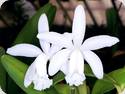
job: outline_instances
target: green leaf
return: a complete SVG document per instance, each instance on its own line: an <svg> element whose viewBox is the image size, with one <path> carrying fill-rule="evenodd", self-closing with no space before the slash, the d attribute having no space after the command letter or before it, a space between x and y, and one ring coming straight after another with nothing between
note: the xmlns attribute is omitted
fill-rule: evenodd
<svg viewBox="0 0 125 94"><path fill-rule="evenodd" d="M123 68L113 71L106 75L104 77L102 80L98 80L95 84L93 89L92 94L104 94L104 93L113 89L116 88L118 92L122 92L125 88L125 68ZM99 90L98 88L99 86Z"/></svg>
<svg viewBox="0 0 125 94"><path fill-rule="evenodd" d="M108 75L111 79L112 82L118 91L118 92L122 92L125 88L125 68L121 68L121 69L116 70L108 74Z"/></svg>
<svg viewBox="0 0 125 94"><path fill-rule="evenodd" d="M113 36L117 36L118 38L118 29L119 25L118 27L117 13L115 9L113 8L111 8L106 11L107 25L108 34L112 35Z"/></svg>
<svg viewBox="0 0 125 94"><path fill-rule="evenodd" d="M14 44L25 43L34 43L37 41L36 34L37 36L38 24L39 16L40 18L41 14L46 13L46 14L48 18L49 24L51 25L53 21L55 14L56 10L55 6L52 5L48 3L49 4L47 4L38 10L38 12L30 19L29 20L27 23L18 35L14 43Z"/></svg>
<svg viewBox="0 0 125 94"><path fill-rule="evenodd" d="M114 89L114 88L113 84L107 81L103 80L97 80L97 81L94 86L92 90L92 93L90 94L103 94L110 91L110 90Z"/></svg>
<svg viewBox="0 0 125 94"><path fill-rule="evenodd" d="M50 88L45 90L47 94L59 94L54 87L51 86Z"/></svg>
<svg viewBox="0 0 125 94"><path fill-rule="evenodd" d="M88 64L84 64L84 71L85 75L91 77L95 77L89 65Z"/></svg>
<svg viewBox="0 0 125 94"><path fill-rule="evenodd" d="M86 83L84 81L84 84L77 87L78 89L78 94L88 94L88 91Z"/></svg>
<svg viewBox="0 0 125 94"><path fill-rule="evenodd" d="M53 78L53 83L54 85L64 80L64 74L61 72L57 73Z"/></svg>
<svg viewBox="0 0 125 94"><path fill-rule="evenodd" d="M33 85L32 85L27 88L25 88L23 84L24 82L23 83L24 79L24 76L26 71L28 67L28 66L15 58L11 56L7 55L3 55L1 58L2 65L3 65L5 69L8 73L9 75L15 82L21 89L22 87L22 91L23 90L28 94L48 94L46 92L42 91L38 91L33 89Z"/></svg>
<svg viewBox="0 0 125 94"><path fill-rule="evenodd" d="M1 63L0 64L0 85L3 90L5 90L6 84L6 72L3 67ZM0 49L0 58L5 52L5 51L1 46Z"/></svg>
<svg viewBox="0 0 125 94"><path fill-rule="evenodd" d="M6 72L1 64L0 65L0 86L1 86L3 90L5 90L6 84Z"/></svg>

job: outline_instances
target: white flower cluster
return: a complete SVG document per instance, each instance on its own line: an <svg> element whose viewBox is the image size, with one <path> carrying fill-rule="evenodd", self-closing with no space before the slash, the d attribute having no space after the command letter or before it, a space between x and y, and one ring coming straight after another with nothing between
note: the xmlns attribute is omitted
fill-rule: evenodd
<svg viewBox="0 0 125 94"><path fill-rule="evenodd" d="M38 37L40 43L41 49L33 45L29 44L18 44L12 47L7 49L7 53L12 55L15 56L36 57L35 61L31 64L27 71L24 79L24 83L25 87L28 87L33 81L34 87L34 89L39 90L43 90L50 87L53 84L52 79L49 79L49 76L51 76L55 75L58 71L62 71L65 75L65 79L67 83L71 86L73 85L77 86L81 85L86 78L84 72L84 60L86 60L87 61L96 77L99 79L103 78L103 68L102 63L100 59L93 51L94 50L100 49L105 47L109 47L119 42L118 38L106 35L100 35L92 37L87 39L83 42L84 36L85 35L86 21L85 13L84 9L82 5L78 5L75 10L74 16L72 29L72 33L67 33L61 34L54 32L49 32L48 20L47 19L46 15L44 14L41 15L38 24L38 32L37 39ZM49 62L48 68L47 69L47 64L48 60ZM48 74L47 72L48 69Z"/></svg>

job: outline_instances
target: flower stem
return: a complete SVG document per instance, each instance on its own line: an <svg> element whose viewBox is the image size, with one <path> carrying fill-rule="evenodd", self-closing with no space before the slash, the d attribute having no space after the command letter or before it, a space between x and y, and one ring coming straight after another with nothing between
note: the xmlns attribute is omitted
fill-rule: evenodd
<svg viewBox="0 0 125 94"><path fill-rule="evenodd" d="M71 86L70 89L70 94L90 94L89 89L89 87L87 87L86 82L85 80L84 83L84 84L77 86Z"/></svg>
<svg viewBox="0 0 125 94"><path fill-rule="evenodd" d="M70 91L71 89L71 93L69 94L77 94L76 87L75 86L71 86L71 87Z"/></svg>

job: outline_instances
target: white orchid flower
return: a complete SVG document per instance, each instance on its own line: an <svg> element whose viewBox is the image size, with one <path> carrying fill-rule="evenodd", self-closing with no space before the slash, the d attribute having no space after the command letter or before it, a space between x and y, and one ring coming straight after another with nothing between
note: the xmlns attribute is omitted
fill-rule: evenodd
<svg viewBox="0 0 125 94"><path fill-rule="evenodd" d="M117 0L120 1L125 7L125 0Z"/></svg>
<svg viewBox="0 0 125 94"><path fill-rule="evenodd" d="M2 4L8 0L0 0L0 9L2 5Z"/></svg>
<svg viewBox="0 0 125 94"><path fill-rule="evenodd" d="M42 50L36 46L29 44L18 44L12 47L7 49L7 53L14 56L19 56L32 57L36 57L35 61L31 64L26 73L24 80L24 86L27 87L33 82L34 84L34 89L39 90L43 90L50 87L52 84L52 80L48 78L47 69L47 62L51 57L51 56L60 48L53 45L50 48L50 43L49 43L45 41L39 40L41 48L42 48ZM38 24L38 33L40 34L45 32L49 32L49 29L48 22L47 18L45 14L42 14L40 18Z"/></svg>
<svg viewBox="0 0 125 94"><path fill-rule="evenodd" d="M103 78L103 68L102 63L100 59L92 50L95 50L106 47L109 47L119 42L119 39L115 37L113 37L106 35L95 36L87 39L83 42L83 40L85 33L86 22L85 13L83 7L80 5L79 4L75 10L74 18L73 21L72 34L66 34L62 35L54 32L48 32L40 34L37 35L38 38L44 40L45 40L53 44L61 46L65 48L59 51L54 55L50 61L49 67L48 71L50 75L54 75L55 74L60 70L64 72L66 76L65 78L67 83L71 86L73 85L78 86L83 83L84 79L85 81L84 68L84 59L87 61L96 77L99 79Z"/></svg>

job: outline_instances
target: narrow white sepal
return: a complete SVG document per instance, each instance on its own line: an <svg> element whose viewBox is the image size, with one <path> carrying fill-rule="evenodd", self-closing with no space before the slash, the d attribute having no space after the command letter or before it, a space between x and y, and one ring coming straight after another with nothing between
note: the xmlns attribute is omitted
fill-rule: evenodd
<svg viewBox="0 0 125 94"><path fill-rule="evenodd" d="M45 13L41 15L38 22L38 33L42 33L49 32L49 28L48 21L46 14Z"/></svg>
<svg viewBox="0 0 125 94"><path fill-rule="evenodd" d="M36 46L29 44L18 44L14 46L12 46L12 47L7 49L7 53L14 56L19 56L32 57L37 57L40 53L41 55L42 50L41 52L41 49Z"/></svg>
<svg viewBox="0 0 125 94"><path fill-rule="evenodd" d="M48 21L46 14L42 14L39 19L38 24L38 34L42 33L49 32L49 28ZM50 43L47 42L43 40L38 40L40 41L40 45L43 50L46 54L48 54L50 47Z"/></svg>
<svg viewBox="0 0 125 94"><path fill-rule="evenodd" d="M90 66L93 72L98 79L102 79L103 77L103 68L102 63L100 59L96 54L91 51L85 51L83 52L84 56L84 57L87 62Z"/></svg>
<svg viewBox="0 0 125 94"><path fill-rule="evenodd" d="M73 37L73 41L75 46L80 46L81 45L85 34L86 20L85 11L82 5L78 5L75 10L74 16L72 29Z"/></svg>
<svg viewBox="0 0 125 94"><path fill-rule="evenodd" d="M118 38L106 35L101 35L97 36L91 37L85 40L82 46L82 50L88 49L89 50L95 50L106 47L110 47L120 41L119 40Z"/></svg>

